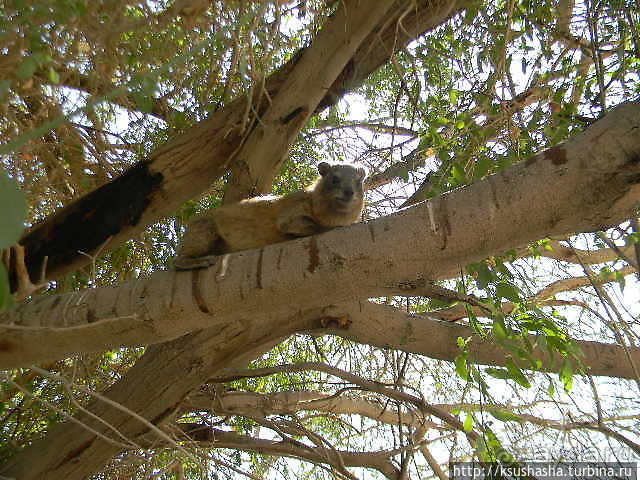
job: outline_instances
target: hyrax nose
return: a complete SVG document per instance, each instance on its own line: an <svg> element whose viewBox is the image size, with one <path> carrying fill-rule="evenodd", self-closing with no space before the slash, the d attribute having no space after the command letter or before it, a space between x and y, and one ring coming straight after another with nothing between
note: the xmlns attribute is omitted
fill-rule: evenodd
<svg viewBox="0 0 640 480"><path fill-rule="evenodd" d="M348 199L352 198L354 193L353 189L349 189L351 188L347 189L344 189L343 192L344 197Z"/></svg>

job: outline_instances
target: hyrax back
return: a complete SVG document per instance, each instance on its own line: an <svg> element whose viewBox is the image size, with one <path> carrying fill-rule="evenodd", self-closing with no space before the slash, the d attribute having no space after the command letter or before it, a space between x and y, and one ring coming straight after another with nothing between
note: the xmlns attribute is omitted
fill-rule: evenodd
<svg viewBox="0 0 640 480"><path fill-rule="evenodd" d="M359 220L363 207L363 183L365 175L364 169L346 164L330 164L323 162L318 165L320 177L309 189L283 196L263 196L213 209L195 217L189 222L174 264L179 270L211 266L216 255L255 248L296 238L320 233L336 227L349 225Z"/></svg>

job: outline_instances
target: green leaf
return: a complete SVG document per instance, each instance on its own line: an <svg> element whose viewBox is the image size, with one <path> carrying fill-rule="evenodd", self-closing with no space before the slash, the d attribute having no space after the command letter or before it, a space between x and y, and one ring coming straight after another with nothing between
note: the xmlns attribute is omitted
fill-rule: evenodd
<svg viewBox="0 0 640 480"><path fill-rule="evenodd" d="M486 373L495 378L502 379L504 380L511 379L511 375L509 371L503 368L499 368L489 367L485 369Z"/></svg>
<svg viewBox="0 0 640 480"><path fill-rule="evenodd" d="M510 374L510 378L512 379L522 386L526 388L530 388L531 384L518 366L511 359L507 359L506 364L508 370Z"/></svg>
<svg viewBox="0 0 640 480"><path fill-rule="evenodd" d="M153 103L154 99L149 95L141 91L137 90L133 90L131 93L137 108L142 112L146 113L150 113L153 108Z"/></svg>
<svg viewBox="0 0 640 480"><path fill-rule="evenodd" d="M471 326L475 334L484 339L487 338L487 333L483 327L482 323L478 321L477 316L474 312L470 305L465 304L465 309Z"/></svg>
<svg viewBox="0 0 640 480"><path fill-rule="evenodd" d="M487 288L490 282L497 278L496 276L489 268L484 262L480 262L469 267L470 273L474 274L475 281L478 288L483 290Z"/></svg>
<svg viewBox="0 0 640 480"><path fill-rule="evenodd" d="M475 421L475 420L472 413L467 413L464 421L463 426L465 432L471 432L473 428Z"/></svg>
<svg viewBox="0 0 640 480"><path fill-rule="evenodd" d="M469 371L468 369L466 355L462 354L455 357L455 360L454 360L456 371L460 377L466 381L470 379Z"/></svg>
<svg viewBox="0 0 640 480"><path fill-rule="evenodd" d="M503 422L516 422L520 423L522 420L520 416L511 412L507 410L499 409L501 410L489 410L489 413L495 418Z"/></svg>
<svg viewBox="0 0 640 480"><path fill-rule="evenodd" d="M461 184L462 184L466 183L466 178L464 170L458 165L454 164L451 170L452 177Z"/></svg>
<svg viewBox="0 0 640 480"><path fill-rule="evenodd" d="M486 461L493 462L499 459L502 461L512 458L510 454L505 450L500 441L493 431L486 426L483 430L483 435L482 439L479 443L479 455L481 460Z"/></svg>
<svg viewBox="0 0 640 480"><path fill-rule="evenodd" d="M500 298L505 298L512 301L517 303L521 301L519 291L514 285L502 282L497 285L496 291L496 295Z"/></svg>
<svg viewBox="0 0 640 480"><path fill-rule="evenodd" d="M13 296L11 295L9 282L8 275L3 263L0 261L0 311L10 308L13 304Z"/></svg>
<svg viewBox="0 0 640 480"><path fill-rule="evenodd" d="M25 196L16 183L4 170L0 170L0 250L17 243L23 231L27 208Z"/></svg>
<svg viewBox="0 0 640 480"><path fill-rule="evenodd" d="M493 332L496 338L500 340L503 340L507 338L507 332L503 323L503 322L499 321L496 319L493 323Z"/></svg>
<svg viewBox="0 0 640 480"><path fill-rule="evenodd" d="M49 67L48 72L48 77L51 83L56 84L60 83L60 77L58 73L52 68L54 67Z"/></svg>
<svg viewBox="0 0 640 480"><path fill-rule="evenodd" d="M479 179L484 177L489 171L492 166L492 164L488 157L482 155L477 158L475 162L473 175L474 179Z"/></svg>
<svg viewBox="0 0 640 480"><path fill-rule="evenodd" d="M565 391L568 392L571 390L573 383L573 368L571 364L568 359L565 359L562 367L559 373L559 378L563 383Z"/></svg>

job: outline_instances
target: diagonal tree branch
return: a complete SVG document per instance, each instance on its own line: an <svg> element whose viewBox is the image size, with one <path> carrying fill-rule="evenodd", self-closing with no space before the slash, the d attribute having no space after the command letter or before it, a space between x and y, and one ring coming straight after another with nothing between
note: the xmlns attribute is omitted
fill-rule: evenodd
<svg viewBox="0 0 640 480"><path fill-rule="evenodd" d="M104 395L158 426L171 418L188 393L206 381L212 371L217 371L230 365L244 365L273 347L274 343L304 326L304 324L279 322L277 327L266 331L249 322L237 322L225 327L201 331L161 345L149 347L143 356L127 373L126 377L110 388ZM74 416L76 423L62 423L51 429L44 438L18 454L7 463L0 466L0 475L24 479L84 479L99 469L110 459L122 450L121 446L100 439L94 432L112 438L114 429L126 438L135 440L149 432L148 427L122 411L98 400L91 403L85 409L93 415L80 412ZM158 384L160 377L164 382Z"/></svg>
<svg viewBox="0 0 640 480"><path fill-rule="evenodd" d="M135 165L118 177L65 207L25 234L20 242L26 249L28 270L34 276L39 270L46 256L48 258L47 279L56 279L85 265L90 261L85 254L106 253L157 221L172 214L186 201L199 195L226 172L247 137L245 112L254 111L259 119L269 105L269 98L275 98L312 46L300 50L289 62L265 80L263 89L255 88L252 98L248 95L241 96L215 114L151 153L147 159ZM367 76L387 61L392 54L422 33L438 25L467 5L469 0L450 0L445 2L397 0L392 14L381 20L357 50L351 56L337 78L323 85L324 95L317 106L309 104L303 117L299 117L298 105L291 111L285 113L283 118L296 118L301 122L310 114L334 104L347 92L361 85ZM347 32L343 30L336 39L347 37ZM402 18L402 26L398 26L400 12L405 14ZM284 153L277 156L278 161Z"/></svg>
<svg viewBox="0 0 640 480"><path fill-rule="evenodd" d="M435 320L425 316L410 314L389 306L364 302L356 304L340 304L337 309L352 321L347 328L337 328L331 324L328 328L318 329L312 333L337 335L361 343L384 348L389 348L415 353L442 360L452 361L461 353L456 338L474 338L469 347L470 355L478 364L494 366L505 366L507 352L491 339L480 340L469 326ZM581 366L589 375L636 379L634 365L640 364L640 348L623 346L592 341L573 340L574 344L582 353L579 365L574 365L574 371L578 372ZM556 372L565 359L558 356L550 357L548 351L539 346L535 334L528 338L534 347L531 357L541 361L540 371ZM521 367L527 369L527 365Z"/></svg>

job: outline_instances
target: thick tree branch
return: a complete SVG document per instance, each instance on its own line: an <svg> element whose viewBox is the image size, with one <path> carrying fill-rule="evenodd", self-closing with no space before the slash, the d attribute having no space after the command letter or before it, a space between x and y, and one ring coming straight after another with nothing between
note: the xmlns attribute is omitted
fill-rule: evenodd
<svg viewBox="0 0 640 480"><path fill-rule="evenodd" d="M387 0L373 4L368 2L339 5L336 17L343 17L341 21L331 22L329 26L321 30L314 43L325 41L325 49L311 49L297 59L297 68L285 80L277 94L271 96L274 102L260 117L253 127L254 131L234 155L234 166L231 180L225 192L224 201L228 203L241 200L249 196L268 193L289 149L302 127L326 94L326 85L330 85L340 74L361 43L375 28L390 9L392 2ZM346 31L350 33L345 42L331 42L324 40L338 37ZM368 14L364 16L362 10L368 10ZM256 155L256 151L260 151L260 155Z"/></svg>
<svg viewBox="0 0 640 480"><path fill-rule="evenodd" d="M230 255L210 269L190 272L160 272L114 288L102 288L74 294L41 297L1 316L3 338L0 351L0 367L8 368L59 359L76 353L102 350L118 346L157 343L196 330L258 314L275 320L275 315L293 315L301 309L319 308L330 302L346 302L374 296L411 294L449 271L462 269L469 263L545 236L563 236L582 231L600 230L630 218L640 199L640 103L627 103L567 142L481 181L403 211L398 214L316 236Z"/></svg>
<svg viewBox="0 0 640 480"><path fill-rule="evenodd" d="M284 415L302 411L325 412L329 414L342 414L363 416L379 422L394 425L400 422L409 426L415 426L424 423L424 418L417 416L413 411L405 410L399 411L391 410L384 405L342 394L334 395L316 391L289 391L266 394L251 392L233 391L220 394L210 393L201 390L197 393L190 395L183 405L184 411L205 411L218 416L231 415L240 415L252 417L264 417L270 415ZM427 428L435 428L435 424L429 423Z"/></svg>
<svg viewBox="0 0 640 480"><path fill-rule="evenodd" d="M477 364L496 366L505 366L507 352L491 339L484 341L478 338L469 326L434 320L428 317L407 313L392 307L365 302L358 304L346 304L338 306L341 314L350 318L351 322L347 329L331 328L318 330L314 333L330 333L362 343L383 348L390 348L424 355L441 360L452 361L461 353L456 338L474 338L469 347L471 357ZM580 340L574 340L574 345L581 350L580 365L574 365L576 372L581 366L589 375L636 379L635 371L629 359L636 365L640 365L640 348ZM541 371L557 372L565 359L558 356L552 358L547 351L539 346L535 336L531 335L528 339L534 347L532 357L541 361ZM527 369L527 364L521 367Z"/></svg>

